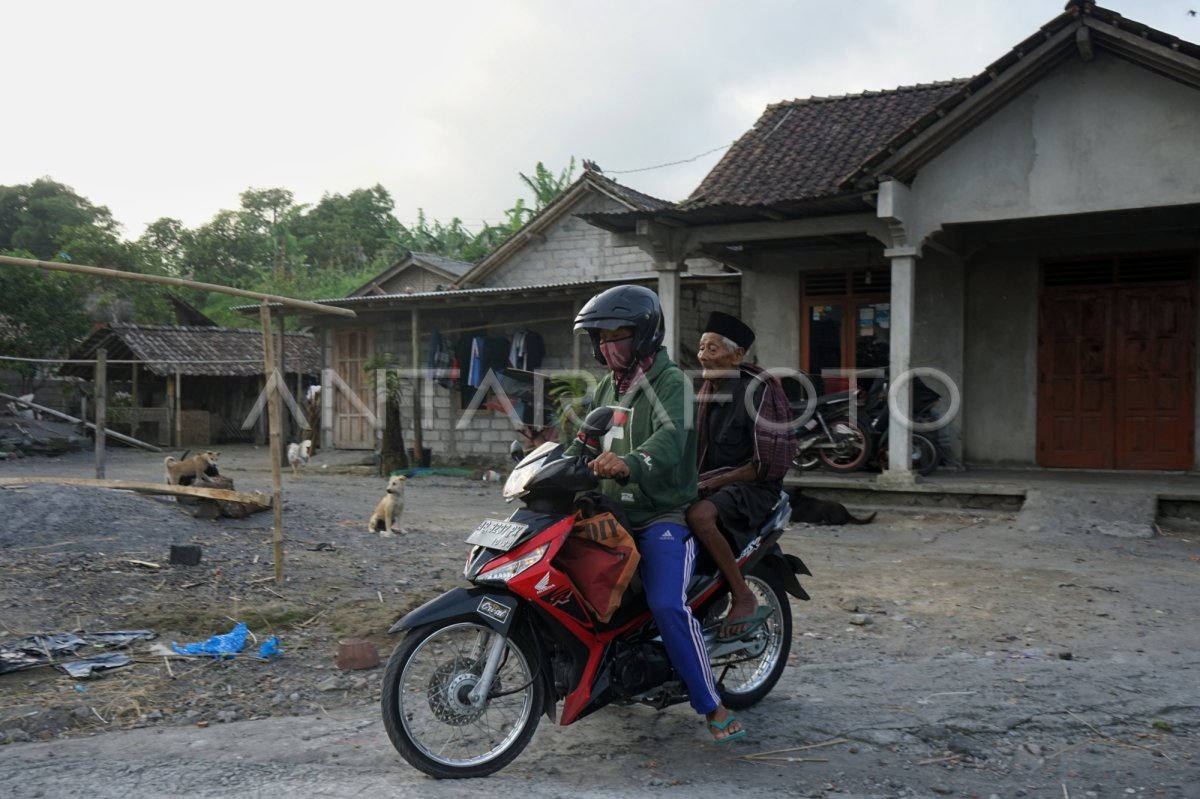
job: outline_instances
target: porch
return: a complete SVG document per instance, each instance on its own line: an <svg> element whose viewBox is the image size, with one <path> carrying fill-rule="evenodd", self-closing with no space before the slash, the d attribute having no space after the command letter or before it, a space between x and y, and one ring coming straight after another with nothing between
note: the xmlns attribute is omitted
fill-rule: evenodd
<svg viewBox="0 0 1200 799"><path fill-rule="evenodd" d="M1167 532L1200 532L1200 474L1192 472L1073 470L1034 468L941 470L908 486L878 480L877 475L865 473L835 474L828 472L792 473L784 480L787 488L799 488L812 497L842 502L856 515L875 510L910 513L959 512L971 515L1011 516L1021 528L1045 532L1084 533L1094 532L1143 538Z"/></svg>

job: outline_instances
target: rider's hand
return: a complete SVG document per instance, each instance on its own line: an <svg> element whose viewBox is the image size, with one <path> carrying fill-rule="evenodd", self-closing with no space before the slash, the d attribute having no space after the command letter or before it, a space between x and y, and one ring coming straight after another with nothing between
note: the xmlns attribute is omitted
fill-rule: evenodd
<svg viewBox="0 0 1200 799"><path fill-rule="evenodd" d="M597 477L621 479L630 476L629 468L620 457L611 452L603 452L589 464Z"/></svg>

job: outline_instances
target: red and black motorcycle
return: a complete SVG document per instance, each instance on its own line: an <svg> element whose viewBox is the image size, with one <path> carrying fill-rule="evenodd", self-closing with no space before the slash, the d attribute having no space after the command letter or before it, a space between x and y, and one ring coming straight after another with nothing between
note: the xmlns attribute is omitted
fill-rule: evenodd
<svg viewBox="0 0 1200 799"><path fill-rule="evenodd" d="M553 721L561 701L560 725L568 725L611 703L643 703L658 709L688 701L686 689L671 665L641 591L630 587L613 617L601 624L555 558L573 531L575 497L598 486L588 464L612 422L613 408L599 408L589 414L580 433L587 455L564 458L562 444L545 443L521 460L504 486L505 499L520 498L525 505L506 520L485 520L466 540L472 547L463 573L473 586L453 589L401 618L388 632L406 632L387 663L382 691L384 725L394 746L411 765L436 778L482 777L499 770L516 758L531 739L543 712ZM768 620L736 641L717 642L717 631L728 604L728 592L716 569L700 564L689 588L689 605L702 624L715 677L725 706L739 710L761 701L779 680L786 665L792 639L792 619L787 595L809 599L795 575L810 573L798 556L782 554L777 544L791 515L787 497L782 495L769 520L737 557L758 602L774 610Z"/></svg>

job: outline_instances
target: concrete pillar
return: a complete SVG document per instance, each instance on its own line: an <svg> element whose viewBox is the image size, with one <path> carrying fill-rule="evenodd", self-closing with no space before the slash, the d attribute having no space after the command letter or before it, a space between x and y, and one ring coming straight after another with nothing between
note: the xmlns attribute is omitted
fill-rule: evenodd
<svg viewBox="0 0 1200 799"><path fill-rule="evenodd" d="M667 349L668 354L673 360L677 360L679 340L680 294L680 270L683 265L679 263L656 262L654 266L658 277L658 295L663 309L665 328L664 345Z"/></svg>
<svg viewBox="0 0 1200 799"><path fill-rule="evenodd" d="M889 442L888 468L879 479L890 483L909 484L916 482L911 467L911 429L908 422L912 418L911 379L899 385L898 380L909 372L911 362L917 252L912 246L884 250L891 263L891 286L890 309L891 321L889 388L899 387L899 391L893 391L889 400L890 413L888 438Z"/></svg>

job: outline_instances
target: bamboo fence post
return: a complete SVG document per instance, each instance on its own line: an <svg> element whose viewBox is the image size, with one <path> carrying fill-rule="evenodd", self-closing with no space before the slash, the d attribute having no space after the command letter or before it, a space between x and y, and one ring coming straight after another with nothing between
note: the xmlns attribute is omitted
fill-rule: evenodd
<svg viewBox="0 0 1200 799"><path fill-rule="evenodd" d="M107 404L107 352L105 348L99 348L96 353L97 358L94 372L95 412L94 462L96 479L105 479Z"/></svg>
<svg viewBox="0 0 1200 799"><path fill-rule="evenodd" d="M283 582L283 551L281 466L280 462L282 450L281 444L279 396L278 380L272 373L275 367L272 336L271 313L268 302L265 298L261 301L260 312L264 349L264 370L266 375L268 392L267 407L272 468L273 552L275 584L280 586Z"/></svg>

